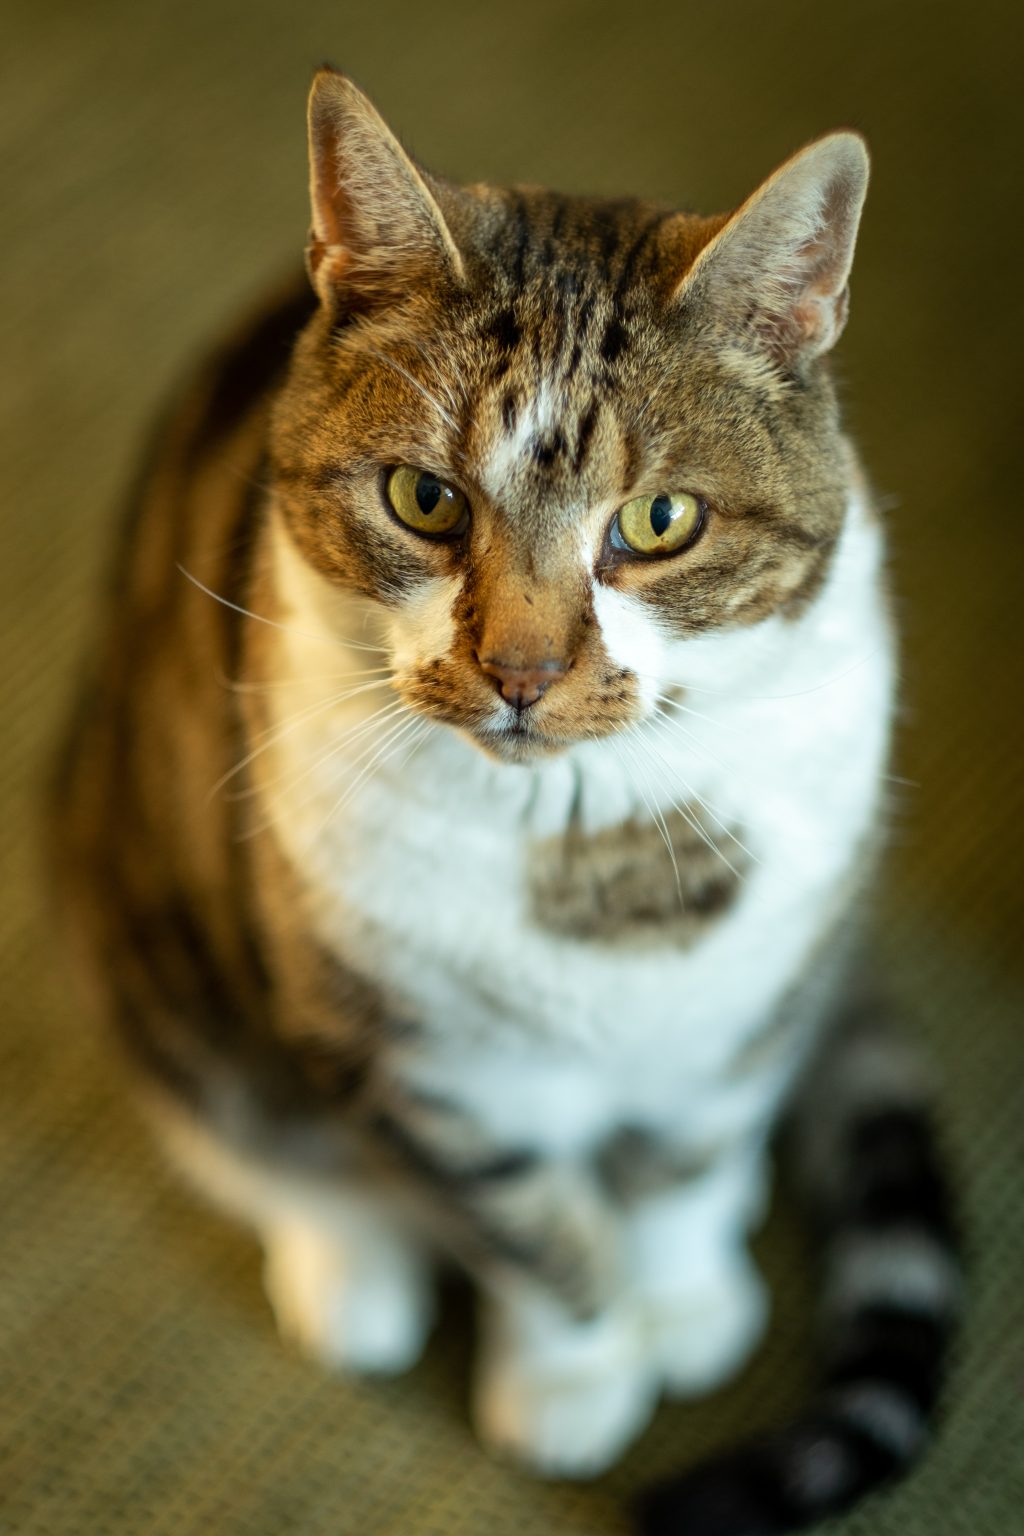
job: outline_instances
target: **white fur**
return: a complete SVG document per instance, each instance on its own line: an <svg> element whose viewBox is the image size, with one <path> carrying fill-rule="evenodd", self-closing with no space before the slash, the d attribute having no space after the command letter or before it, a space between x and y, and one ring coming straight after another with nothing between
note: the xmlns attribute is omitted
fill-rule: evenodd
<svg viewBox="0 0 1024 1536"><path fill-rule="evenodd" d="M369 1374L398 1374L414 1364L422 1352L432 1314L432 1298L420 1265L404 1240L355 1202L340 1200L330 1229L287 1216L264 1230L264 1284L282 1337L301 1352L331 1367Z"/></svg>
<svg viewBox="0 0 1024 1536"><path fill-rule="evenodd" d="M557 424L560 417L560 404L556 389L547 379L542 379L535 391L524 404L512 430L501 436L491 450L483 469L481 480L486 493L497 503L506 500L510 484L520 470L530 463L531 447L537 438L543 439Z"/></svg>
<svg viewBox="0 0 1024 1536"><path fill-rule="evenodd" d="M656 1404L659 1382L648 1362L642 1316L628 1294L594 1321L570 1323L562 1311L526 1282L508 1282L501 1296L485 1304L474 1394L474 1415L478 1432L488 1446L551 1476L593 1476L609 1467L645 1425Z"/></svg>
<svg viewBox="0 0 1024 1536"><path fill-rule="evenodd" d="M722 1157L701 1180L689 1181L646 1200L627 1216L627 1262L631 1285L645 1323L647 1355L667 1390L678 1397L700 1394L722 1383L743 1364L762 1333L768 1317L767 1291L747 1254L743 1236L762 1213L767 1194L758 1144Z"/></svg>
<svg viewBox="0 0 1024 1536"><path fill-rule="evenodd" d="M841 909L845 887L873 821L888 737L894 659L879 590L880 531L855 494L824 590L803 615L678 641L645 606L597 585L594 610L613 658L638 673L651 718L633 731L522 768L492 761L456 732L397 714L346 744L342 732L370 716L374 693L294 721L327 657L363 660L337 637L367 632L357 604L340 625L334 601L283 540L275 554L289 628L279 633L280 671L296 680L270 697L283 733L268 753L276 777L303 785L271 801L268 812L282 846L312 884L309 919L325 943L374 979L399 1012L424 1021L428 1037L392 1057L391 1070L422 1087L458 1097L502 1146L538 1145L555 1157L582 1158L621 1124L644 1124L686 1149L737 1141L737 1160L677 1198L640 1210L631 1234L634 1328L643 1339L601 1396L597 1363L567 1386L552 1362L582 1338L564 1314L539 1351L490 1351L480 1398L485 1433L548 1465L553 1437L566 1447L558 1465L587 1470L609 1458L645 1418L657 1373L678 1391L709 1386L732 1371L764 1323L765 1301L743 1244L762 1201L760 1147L795 1069L792 1059L734 1081L722 1070L786 992ZM560 831L574 813L592 830L676 804L702 804L712 825L742 828L744 879L735 905L690 949L621 950L567 941L531 923L525 861L531 841ZM396 667L441 654L450 642L456 581L434 581L403 606L381 637ZM506 476L528 430L523 424L490 465L494 487ZM658 713L658 698L679 687L683 706ZM525 421L536 431L546 408L542 395Z"/></svg>
<svg viewBox="0 0 1024 1536"><path fill-rule="evenodd" d="M441 658L450 651L455 631L452 607L460 585L455 577L443 578L438 577L425 582L402 604L392 623L392 663L396 671Z"/></svg>

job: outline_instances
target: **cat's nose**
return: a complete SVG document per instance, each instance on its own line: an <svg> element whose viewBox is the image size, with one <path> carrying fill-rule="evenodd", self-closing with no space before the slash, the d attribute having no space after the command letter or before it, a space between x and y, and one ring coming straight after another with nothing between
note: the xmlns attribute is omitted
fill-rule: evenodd
<svg viewBox="0 0 1024 1536"><path fill-rule="evenodd" d="M564 676L568 668L560 661L549 660L523 666L491 657L478 657L477 661L482 671L493 679L502 697L520 712L538 701L547 688Z"/></svg>

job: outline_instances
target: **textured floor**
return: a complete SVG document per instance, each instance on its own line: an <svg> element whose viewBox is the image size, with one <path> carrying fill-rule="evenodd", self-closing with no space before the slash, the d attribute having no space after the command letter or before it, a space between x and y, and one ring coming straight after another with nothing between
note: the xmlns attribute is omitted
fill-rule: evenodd
<svg viewBox="0 0 1024 1536"><path fill-rule="evenodd" d="M12 6L5 17L0 100L0 552L2 879L0 899L0 1531L18 1536L320 1536L536 1536L623 1533L622 1500L646 1478L798 1403L808 1370L804 1255L783 1209L762 1244L778 1298L773 1341L738 1386L698 1408L667 1410L615 1475L583 1489L535 1483L484 1460L465 1425L468 1319L457 1293L426 1364L398 1385L358 1387L327 1380L279 1349L261 1298L255 1248L172 1185L135 1120L109 1052L80 1020L48 933L34 842L34 797L89 631L120 497L145 424L172 380L216 328L298 254L305 232L302 108L310 68L326 56L360 78L421 157L454 175L646 192L704 208L732 204L797 143L844 121L868 132L877 163L841 364L849 415L889 506L906 664L893 849L877 912L883 947L916 1027L932 1044L945 1078L944 1117L961 1187L972 1258L972 1308L937 1445L917 1476L840 1523L849 1536L1009 1536L1024 1525L1024 1097L1020 675L1020 519L1019 40L1009 6L866 3L843 9L793 3L453 3L300 4L95 0L88 5Z"/></svg>

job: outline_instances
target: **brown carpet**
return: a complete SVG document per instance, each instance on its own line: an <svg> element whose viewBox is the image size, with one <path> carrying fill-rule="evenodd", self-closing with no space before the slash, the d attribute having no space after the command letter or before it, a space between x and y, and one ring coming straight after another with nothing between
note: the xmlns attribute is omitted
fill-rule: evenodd
<svg viewBox="0 0 1024 1536"><path fill-rule="evenodd" d="M945 1077L944 1112L971 1244L972 1306L938 1441L920 1472L840 1524L849 1533L1009 1536L1024 1525L1024 1282L1021 874L1020 573L1020 41L1009 5L870 2L840 9L800 3L472 3L378 0L374 5L69 1L7 8L1 97L0 625L2 656L0 963L7 993L0 1021L0 1531L18 1536L320 1536L537 1536L623 1532L621 1500L643 1480L797 1404L809 1372L805 1260L785 1210L775 1216L762 1247L778 1296L773 1341L737 1387L696 1408L666 1410L622 1468L592 1487L545 1486L490 1463L466 1427L467 1300L457 1293L425 1365L396 1385L341 1384L292 1359L277 1344L260 1291L255 1246L178 1192L136 1122L110 1051L81 1021L47 925L33 832L35 796L93 616L121 493L147 421L179 370L265 281L297 258L306 228L302 107L310 69L325 56L357 76L425 161L456 175L650 193L708 209L734 203L799 142L845 121L867 131L877 164L840 366L850 415L890 509L906 671L893 851L877 914L883 948L917 1028L932 1042Z"/></svg>

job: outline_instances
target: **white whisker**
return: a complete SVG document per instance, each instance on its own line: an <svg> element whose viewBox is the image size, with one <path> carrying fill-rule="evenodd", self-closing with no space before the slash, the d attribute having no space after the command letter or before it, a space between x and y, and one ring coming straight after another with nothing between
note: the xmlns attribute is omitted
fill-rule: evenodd
<svg viewBox="0 0 1024 1536"><path fill-rule="evenodd" d="M207 586L177 561L175 566L183 576L206 595L223 606L243 616L283 632L319 642L326 641L341 650L350 649L369 651L378 654L382 653L383 647L350 640L339 636L311 633L256 613L222 596Z"/></svg>
<svg viewBox="0 0 1024 1536"><path fill-rule="evenodd" d="M285 799L296 783L354 743L346 737L336 742L281 793L266 798L266 815L259 821L252 824L238 840L245 840L259 835L274 824L276 814L282 807ZM401 718L396 721L395 715L404 716L412 713L402 701L396 701L394 705L388 707L387 719L382 718L382 711L358 727L359 736L368 735L372 727L388 726L383 742L372 739L350 762L349 767L355 767L392 738L397 730L409 723ZM353 786L349 784L309 844L311 849L333 814L337 811ZM316 790L290 809L297 810L315 802L318 797ZM361 781L361 774L355 782Z"/></svg>
<svg viewBox="0 0 1024 1536"><path fill-rule="evenodd" d="M673 779L678 778L684 790L706 810L711 818L754 862L760 862L711 811L707 804L678 771L677 766L669 761L654 745L651 741L639 735L640 727L634 727L626 734L634 736L638 745L642 745L655 752L667 774ZM670 795L669 802L706 845L727 867L737 879L741 880L745 877L735 866L694 815Z"/></svg>
<svg viewBox="0 0 1024 1536"><path fill-rule="evenodd" d="M725 773L730 775L733 771L732 766L705 745L697 735L680 721L667 715L660 707L649 722L661 729L677 733L691 747L716 764Z"/></svg>
<svg viewBox="0 0 1024 1536"><path fill-rule="evenodd" d="M679 678L668 679L638 672L637 676L662 687L667 683L672 683L690 693L704 694L708 696L748 702L785 701L817 693L834 685L862 667L882 650L882 646L877 646L863 654L840 672L824 680L804 688L784 693L747 693L735 690L717 690L698 686Z"/></svg>
<svg viewBox="0 0 1024 1536"><path fill-rule="evenodd" d="M278 795L274 797L274 803L279 803L289 796L296 787L339 753L351 748L360 742L377 727L394 718L409 708L402 700L398 699L383 706L368 717L345 729L319 754L296 775L280 775L274 779L263 781L235 799L259 794L285 784Z"/></svg>
<svg viewBox="0 0 1024 1536"><path fill-rule="evenodd" d="M653 696L656 703L673 708L702 721L727 730L736 731L737 727L734 722L696 710L669 694L658 693Z"/></svg>
<svg viewBox="0 0 1024 1536"><path fill-rule="evenodd" d="M355 687L309 705L291 715L283 722L277 722L254 735L251 739L253 744L251 750L221 776L207 793L207 805L222 787L269 748L289 734L305 721L364 692L388 685L391 679L382 679Z"/></svg>
<svg viewBox="0 0 1024 1536"><path fill-rule="evenodd" d="M336 802L318 827L311 841L311 846L320 840L333 820L351 800L359 788L399 743L419 722L422 717L413 715L411 719L399 721L391 725L380 742L369 749L373 754Z"/></svg>
<svg viewBox="0 0 1024 1536"><path fill-rule="evenodd" d="M361 351L377 359L406 379L437 412L455 435L459 435L459 424L452 415L420 381L401 364L381 351L371 347L361 347Z"/></svg>
<svg viewBox="0 0 1024 1536"><path fill-rule="evenodd" d="M293 687L299 684L334 682L352 678L360 678L378 675L392 675L392 667L386 666L348 670L335 673L311 675L303 673L301 677L294 674L286 678L270 679L259 682L247 682L228 678L224 673L218 673L218 683L227 690L240 695L267 693L275 690Z"/></svg>
<svg viewBox="0 0 1024 1536"><path fill-rule="evenodd" d="M667 849L672 866L680 907L684 905L681 878L673 843L664 816L653 797L653 791L638 755L634 752L624 738L609 738L619 755L619 747L628 753L637 771L643 778L647 789L651 791L652 798L649 798L643 786L638 783L634 784L653 820Z"/></svg>

